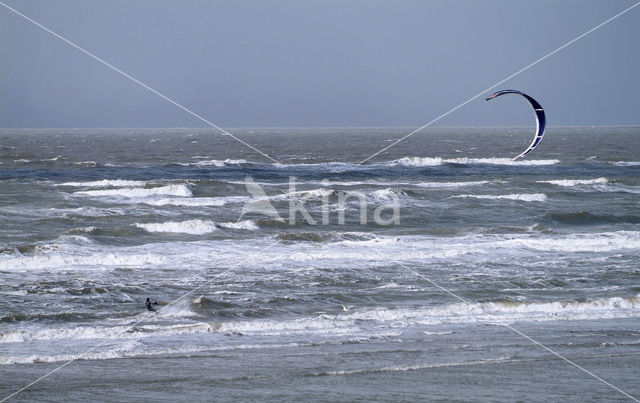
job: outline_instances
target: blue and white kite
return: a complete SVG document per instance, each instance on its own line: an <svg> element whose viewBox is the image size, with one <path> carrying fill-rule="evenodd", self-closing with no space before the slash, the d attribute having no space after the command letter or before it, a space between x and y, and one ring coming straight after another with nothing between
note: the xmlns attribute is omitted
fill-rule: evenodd
<svg viewBox="0 0 640 403"><path fill-rule="evenodd" d="M533 108L536 116L536 131L534 139L528 148L523 152L514 158L512 160L516 160L525 156L537 147L541 141L544 133L546 122L545 112L540 104L536 100L524 93L516 90L501 90L489 95L486 99L487 101L505 94L518 94L527 99Z"/></svg>

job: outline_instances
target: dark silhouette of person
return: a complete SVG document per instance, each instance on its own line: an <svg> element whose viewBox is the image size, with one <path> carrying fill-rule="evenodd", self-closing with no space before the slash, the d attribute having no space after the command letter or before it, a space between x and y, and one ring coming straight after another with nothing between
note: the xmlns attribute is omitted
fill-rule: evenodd
<svg viewBox="0 0 640 403"><path fill-rule="evenodd" d="M159 304L157 301L152 303L150 300L150 298L147 298L145 303L146 307L149 311L156 311L156 309L151 305L157 305Z"/></svg>

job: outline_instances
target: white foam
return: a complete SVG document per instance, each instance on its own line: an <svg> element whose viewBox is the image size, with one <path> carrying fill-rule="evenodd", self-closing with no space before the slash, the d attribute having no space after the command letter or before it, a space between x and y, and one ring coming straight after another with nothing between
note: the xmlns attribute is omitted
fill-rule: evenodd
<svg viewBox="0 0 640 403"><path fill-rule="evenodd" d="M443 158L439 157L404 157L394 161L392 161L388 164L393 165L418 166L437 166L442 165L446 162Z"/></svg>
<svg viewBox="0 0 640 403"><path fill-rule="evenodd" d="M123 197L127 198L146 197L161 195L165 195L181 197L192 197L193 195L190 189L184 184L172 184L170 185L147 188L133 187L98 190L78 191L73 194L95 197Z"/></svg>
<svg viewBox="0 0 640 403"><path fill-rule="evenodd" d="M17 291L0 291L0 293L4 294L9 295L21 296L28 295L28 292L25 290L19 290Z"/></svg>
<svg viewBox="0 0 640 403"><path fill-rule="evenodd" d="M350 370L337 370L316 372L308 375L315 376L334 376L349 375L374 373L393 372L403 372L450 367L470 366L496 364L511 362L520 362L525 360L519 359L511 359L507 357L501 357L494 359L489 359L466 361L459 361L443 363L430 363L399 366L392 366L373 368L369 368Z"/></svg>
<svg viewBox="0 0 640 403"><path fill-rule="evenodd" d="M491 181L465 181L461 182L426 182L416 183L415 186L427 188L455 188L471 186L476 186L491 183Z"/></svg>
<svg viewBox="0 0 640 403"><path fill-rule="evenodd" d="M137 227L153 233L180 233L196 235L201 235L213 232L218 230L215 222L211 221L205 221L197 219L193 220L189 220L180 222L147 223L137 223L133 225Z"/></svg>
<svg viewBox="0 0 640 403"><path fill-rule="evenodd" d="M64 157L60 156L55 156L57 157L53 157L48 159L44 159L41 161L50 161L54 162L59 160L60 159Z"/></svg>
<svg viewBox="0 0 640 403"><path fill-rule="evenodd" d="M502 199L507 200L521 201L530 202L543 202L547 200L547 195L540 193L533 194L519 194L497 195L483 195L465 194L451 197L456 198L475 198L479 199L500 200Z"/></svg>
<svg viewBox="0 0 640 403"><path fill-rule="evenodd" d="M145 181L127 180L118 179L112 180L105 179L97 181L77 182L67 182L59 184L55 184L54 186L84 187L98 188L115 187L138 187L146 185Z"/></svg>
<svg viewBox="0 0 640 403"><path fill-rule="evenodd" d="M208 160L200 161L192 163L185 165L198 166L213 166L218 167L231 166L236 165L247 164L247 161L243 159L237 159L235 160L233 159L217 160Z"/></svg>
<svg viewBox="0 0 640 403"><path fill-rule="evenodd" d="M400 191L390 188L383 189L374 191L369 193L370 197L375 201L382 202L398 199L405 194Z"/></svg>
<svg viewBox="0 0 640 403"><path fill-rule="evenodd" d="M194 198L165 198L157 200L145 200L143 203L156 206L183 206L188 207L211 206L222 206L226 204L225 198L209 197L198 197Z"/></svg>
<svg viewBox="0 0 640 403"><path fill-rule="evenodd" d="M388 327L403 327L421 325L438 325L448 323L500 323L587 320L637 317L640 312L640 294L632 297L621 297L601 298L583 301L511 302L457 303L446 305L424 307L351 309L346 312L308 316L285 320L265 319L236 320L219 323L196 322L167 324L142 324L132 328L126 324L107 326L87 326L16 330L0 334L0 343L19 343L28 341L43 340L70 339L74 340L112 338L133 339L146 338L152 335L167 335L216 333L241 333L247 335L282 336L299 335L352 335L361 332L362 326L367 326L369 335L373 328ZM167 318L194 315L194 313L176 307L177 311L172 314L162 309L158 314Z"/></svg>
<svg viewBox="0 0 640 403"><path fill-rule="evenodd" d="M254 231L259 229L259 227L254 221L248 220L241 220L243 221L235 222L225 222L216 224L222 227L232 229L241 229Z"/></svg>
<svg viewBox="0 0 640 403"><path fill-rule="evenodd" d="M619 166L640 166L640 161L617 161L612 164Z"/></svg>
<svg viewBox="0 0 640 403"><path fill-rule="evenodd" d="M417 235L389 236L368 234L364 238L356 236L343 237L336 233L335 241L320 242L309 240L291 244L278 242L277 235L238 240L209 240L160 242L134 246L108 246L95 242L91 243L75 242L69 238L60 239L56 244L38 246L34 252L23 254L17 252L0 254L0 271L18 272L35 271L91 273L96 270L112 270L122 268L150 269L183 267L191 269L197 269L221 265L249 256L255 256L245 263L249 268L258 268L267 265L274 270L293 270L301 268L316 267L339 268L347 261L352 268L365 268L391 261L401 262L405 264L428 264L453 259L484 267L484 262L509 261L522 257L524 262L530 262L533 257L542 263L556 261L558 252L581 253L601 256L603 252L636 253L640 248L640 231L617 231L611 232L559 235L536 232L513 234L477 234L444 238L435 236ZM210 221L206 228L210 230L222 226ZM373 248L380 252L375 254L369 253Z"/></svg>
<svg viewBox="0 0 640 403"><path fill-rule="evenodd" d="M73 252L64 253L55 247L51 253L45 251L31 256L16 255L0 256L0 270L13 271L46 270L55 269L68 270L104 268L125 267L144 267L157 266L165 262L167 258L163 255L148 253L123 253L122 249L114 252L89 252L85 251L73 253ZM71 249L77 250L79 248L75 247ZM89 253L91 254L85 255L81 253Z"/></svg>
<svg viewBox="0 0 640 403"><path fill-rule="evenodd" d="M77 355L68 354L46 355L12 356L0 357L0 365L23 364L50 362L60 362L76 360L80 359L85 360L102 360L123 358L146 357L150 357L162 355L177 355L192 354L204 352L237 350L260 349L288 348L306 346L311 346L311 343L299 343L295 342L285 343L238 344L213 345L209 344L201 346L158 348L151 349L147 346L142 345L138 340L129 340L123 343L118 343L115 348L112 348L105 351L84 353L81 358Z"/></svg>
<svg viewBox="0 0 640 403"><path fill-rule="evenodd" d="M440 157L404 157L390 162L390 165L421 166L438 166L446 163L450 163L470 165L484 164L495 165L524 166L530 166L551 165L561 162L555 159L543 160L517 160L515 161L509 158L458 158L444 159Z"/></svg>
<svg viewBox="0 0 640 403"><path fill-rule="evenodd" d="M608 183L608 179L604 177L593 179L570 179L550 180L536 181L539 183L547 183L567 187L571 187L575 186L584 185L599 184Z"/></svg>
<svg viewBox="0 0 640 403"><path fill-rule="evenodd" d="M496 242L494 245L503 248L509 248L522 247L543 252L576 252L574 253L589 252L593 253L602 252L609 252L619 250L629 250L640 249L640 233L631 231L618 231L614 232L591 234L576 234L560 237L532 237L518 238Z"/></svg>
<svg viewBox="0 0 640 403"><path fill-rule="evenodd" d="M365 166L353 163L341 162L321 162L319 163L297 163L289 164L273 163L272 166L279 168L321 168L329 170L331 172L343 172L348 170L357 169L369 169Z"/></svg>
<svg viewBox="0 0 640 403"><path fill-rule="evenodd" d="M290 192L267 196L267 199L276 201L283 200L287 200L291 198L296 198L308 200L319 199L330 196L334 193L334 189L324 188L317 188L319 189L302 190ZM251 200L259 200L262 198L255 198Z"/></svg>
<svg viewBox="0 0 640 403"><path fill-rule="evenodd" d="M419 324L432 325L446 323L504 322L525 321L586 320L635 317L640 311L640 294L633 297L623 297L601 298L583 302L571 301L536 302L513 302L459 303L436 307L395 309L379 308L360 310L350 314L339 315L335 320L365 320L379 322L398 322L410 324Z"/></svg>
<svg viewBox="0 0 640 403"><path fill-rule="evenodd" d="M413 186L427 188L454 188L470 186L475 186L490 183L498 183L501 181L472 181L450 182L405 182L368 180L364 181L300 181L295 183L302 185L320 185L325 187L334 186L341 186L345 187L358 186L382 186L386 187L393 186ZM289 185L288 182L263 182L253 181L253 183L262 186L276 186L285 187ZM242 181L229 181L226 183L245 185L246 182Z"/></svg>

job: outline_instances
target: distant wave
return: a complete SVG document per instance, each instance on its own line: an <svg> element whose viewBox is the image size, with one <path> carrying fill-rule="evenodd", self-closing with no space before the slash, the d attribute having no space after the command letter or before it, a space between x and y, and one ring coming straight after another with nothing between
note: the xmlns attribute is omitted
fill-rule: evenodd
<svg viewBox="0 0 640 403"><path fill-rule="evenodd" d="M547 183L564 187L584 187L588 186L589 191L606 192L619 192L636 194L640 192L640 188L637 186L626 185L622 183L612 181L604 177L593 179L568 179L550 180L536 181L539 183Z"/></svg>
<svg viewBox="0 0 640 403"><path fill-rule="evenodd" d="M483 195L465 194L451 197L456 198L474 198L481 199L498 200L502 199L509 200L531 202L543 202L547 200L547 196L542 193L536 193L532 194L519 194L497 195Z"/></svg>
<svg viewBox="0 0 640 403"><path fill-rule="evenodd" d="M606 232L594 234L575 234L567 236L558 237L528 238L518 238L495 242L486 245L485 247L493 246L500 248L523 248L530 249L542 252L561 252L584 253L611 252L611 251L640 249L640 232L632 231L616 231L614 232Z"/></svg>
<svg viewBox="0 0 640 403"><path fill-rule="evenodd" d="M622 166L640 166L640 161L616 161L618 162L613 162L613 165Z"/></svg>
<svg viewBox="0 0 640 403"><path fill-rule="evenodd" d="M447 362L441 363L432 363L409 365L403 365L372 368L368 368L349 370L332 370L309 373L307 376L321 377L322 376L338 376L345 375L368 374L391 372L404 372L431 369L483 365L509 363L514 362L526 362L532 360L520 359L513 359L506 357L501 357L501 358L464 361Z"/></svg>
<svg viewBox="0 0 640 403"><path fill-rule="evenodd" d="M418 187L431 188L454 188L472 186L476 186L491 183L491 181L462 181L460 182L425 182L417 183L414 185Z"/></svg>
<svg viewBox="0 0 640 403"><path fill-rule="evenodd" d="M105 180L82 182L67 182L59 184L55 184L54 186L84 187L95 187L99 188L112 187L138 187L146 185L145 181L127 180L117 179L113 180L103 179Z"/></svg>
<svg viewBox="0 0 640 403"><path fill-rule="evenodd" d="M145 188L141 188L133 187L98 190L78 191L73 194L95 197L124 197L129 198L154 196L159 195L165 195L183 197L192 197L193 195L190 189L184 184L173 184L164 186Z"/></svg>
<svg viewBox="0 0 640 403"><path fill-rule="evenodd" d="M576 225L602 224L623 223L629 223L636 224L640 223L640 217L635 215L622 215L624 216L606 214L598 215L583 211L575 213L556 213L546 214L544 218L565 224Z"/></svg>
<svg viewBox="0 0 640 403"><path fill-rule="evenodd" d="M217 231L218 229L215 222L211 221L206 221L195 219L197 220L190 220L178 222L148 223L137 223L133 226L146 230L147 232L158 233L179 233L197 235L201 235Z"/></svg>
<svg viewBox="0 0 640 403"><path fill-rule="evenodd" d="M585 301L522 302L504 301L505 302L460 303L439 307L413 309L409 308L393 310L381 308L357 311L352 314L340 315L340 319L365 320L371 320L383 322L392 321L411 321L424 324L455 323L471 323L479 321L496 322L496 318L500 322L531 321L580 320L585 319L635 317L640 311L640 294L632 297L621 297L601 298Z"/></svg>
<svg viewBox="0 0 640 403"><path fill-rule="evenodd" d="M622 231L559 235L530 232L515 234L478 234L445 238L429 236L387 236L362 233L337 234L333 232L319 233L309 229L300 233L277 233L265 238L258 238L235 241L231 243L224 240L211 240L160 242L134 246L109 246L85 237L77 238L62 237L53 243L38 245L21 251L10 249L0 253L0 271L14 272L35 271L73 271L87 273L97 270L121 268L169 267L188 261L192 267L208 267L213 264L220 264L271 244L271 240L280 241L260 254L260 259L250 264L288 267L321 261L325 264L348 261L351 267L367 267L382 258L370 253L372 247L380 251L388 261L426 264L431 261L449 260L453 258L465 259L471 254L488 257L497 260L535 256L537 260L555 259L558 252L581 254L590 256L599 255L603 252L632 252L640 250L640 231ZM214 222L196 222L186 229L194 232L215 231L216 225L221 232L226 228ZM184 231L184 225L178 224L152 223L166 226L149 226L149 230L174 231ZM255 225L270 226L263 219ZM251 224L245 222L246 229L253 228Z"/></svg>
<svg viewBox="0 0 640 403"><path fill-rule="evenodd" d="M212 197L197 197L193 198L165 198L158 200L145 200L143 203L156 206L182 206L189 207L212 206L222 206L226 204L226 200L224 198Z"/></svg>
<svg viewBox="0 0 640 403"><path fill-rule="evenodd" d="M14 160L13 162L18 163L25 163L37 162L35 163L42 162L56 162L62 159L66 159L65 157L61 156L57 156L50 158L46 159L42 159L35 161L29 159L25 159L23 158Z"/></svg>
<svg viewBox="0 0 640 403"><path fill-rule="evenodd" d="M178 222L148 223L138 223L134 224L135 227L140 228L153 233L179 233L197 235L201 235L217 231L221 227L231 229L258 230L259 228L257 224L250 220L245 220L237 222L229 222L217 223L213 221L207 221L196 219L194 220L190 220Z"/></svg>
<svg viewBox="0 0 640 403"><path fill-rule="evenodd" d="M475 186L490 183L498 183L501 181L471 181L449 182L439 182L441 181L425 182L388 181L376 180L366 180L364 181L328 181L324 182L318 181L297 181L296 183L300 185L312 185L330 187L334 187L338 186L342 187L365 186L382 186L386 187L393 186L412 186L424 188L454 188L470 186ZM274 186L287 187L289 182L264 182L254 181L253 183L262 186ZM245 181L228 181L225 183L244 185Z"/></svg>
<svg viewBox="0 0 640 403"><path fill-rule="evenodd" d="M610 180L604 177L593 179L568 179L552 180L548 180L536 181L539 183L547 183L566 187L570 187L582 185L601 184L608 183Z"/></svg>
<svg viewBox="0 0 640 403"><path fill-rule="evenodd" d="M281 233L275 236L275 239L282 241L292 241L315 242L336 242L348 240L349 241L367 241L375 238L375 235L363 233L351 232L342 233L328 232L306 232L298 231L300 232L288 233Z"/></svg>
<svg viewBox="0 0 640 403"><path fill-rule="evenodd" d="M522 166L552 165L561 162L555 159L543 160L520 160L514 161L509 158L458 158L446 159L439 157L404 157L389 163L391 165L420 166L437 166L445 164L453 164L476 165L484 164L495 165Z"/></svg>
<svg viewBox="0 0 640 403"><path fill-rule="evenodd" d="M243 221L235 222L228 222L218 223L217 225L224 228L235 229L254 230L258 230L259 226L253 221L249 220L241 220Z"/></svg>
<svg viewBox="0 0 640 403"><path fill-rule="evenodd" d="M112 252L100 253L93 252L89 255L68 253L68 254L55 253L50 254L38 253L31 255L14 254L0 259L0 270L13 271L38 270L45 270L53 268L64 270L73 267L82 267L86 270L90 270L97 267L136 267L157 266L166 261L166 257L160 254L140 253L125 253L121 250Z"/></svg>
<svg viewBox="0 0 640 403"><path fill-rule="evenodd" d="M382 189L369 192L366 193L368 198L372 199L374 202L381 203L387 202L393 200L398 199L403 196L405 196L404 192L395 189L389 188L385 188L387 189Z"/></svg>
<svg viewBox="0 0 640 403"><path fill-rule="evenodd" d="M243 159L226 159L224 160L204 160L191 163L182 164L180 165L193 166L210 166L219 167L239 165L245 164L249 163Z"/></svg>

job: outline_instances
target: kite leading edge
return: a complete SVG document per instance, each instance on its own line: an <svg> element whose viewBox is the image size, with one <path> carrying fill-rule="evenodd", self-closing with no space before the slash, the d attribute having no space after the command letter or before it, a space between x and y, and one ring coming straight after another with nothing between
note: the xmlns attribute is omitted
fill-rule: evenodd
<svg viewBox="0 0 640 403"><path fill-rule="evenodd" d="M518 94L527 99L533 108L536 116L536 131L535 136L532 142L526 150L514 158L512 160L516 160L525 156L537 147L541 141L544 133L546 122L545 112L540 104L534 99L528 95L520 91L514 90L501 90L489 95L486 99L487 101L505 94Z"/></svg>

